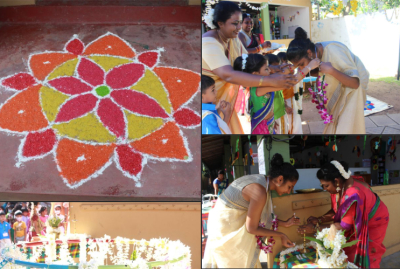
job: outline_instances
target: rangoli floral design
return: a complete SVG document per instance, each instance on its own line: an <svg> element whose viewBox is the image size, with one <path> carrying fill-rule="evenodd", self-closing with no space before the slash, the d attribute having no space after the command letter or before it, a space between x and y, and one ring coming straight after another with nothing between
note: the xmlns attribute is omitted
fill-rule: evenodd
<svg viewBox="0 0 400 269"><path fill-rule="evenodd" d="M76 36L68 41L63 52L46 52L30 55L28 63L29 73L19 73L2 79L1 84L7 89L17 92L0 106L0 131L16 134L23 136L17 155L17 167L27 161L44 157L53 154L60 175L70 188L74 188L99 175L113 162L124 175L136 181L136 186L141 187L140 176L148 160L192 162L192 158L187 141L180 128L197 128L201 121L198 114L185 106L199 90L200 78L199 74L188 70L172 67L163 67L158 65L162 49L147 51L139 54L125 41L112 33L108 33L86 45Z"/></svg>

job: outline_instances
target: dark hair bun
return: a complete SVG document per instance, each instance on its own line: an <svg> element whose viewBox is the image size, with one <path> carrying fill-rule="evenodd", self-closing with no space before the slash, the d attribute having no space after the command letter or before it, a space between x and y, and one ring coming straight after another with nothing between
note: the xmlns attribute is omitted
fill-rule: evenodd
<svg viewBox="0 0 400 269"><path fill-rule="evenodd" d="M307 33L303 28L299 27L297 29L296 27L295 34L295 39L307 39Z"/></svg>
<svg viewBox="0 0 400 269"><path fill-rule="evenodd" d="M283 165L284 161L282 155L278 153L276 153L272 158L271 162L271 166L275 168L277 168Z"/></svg>

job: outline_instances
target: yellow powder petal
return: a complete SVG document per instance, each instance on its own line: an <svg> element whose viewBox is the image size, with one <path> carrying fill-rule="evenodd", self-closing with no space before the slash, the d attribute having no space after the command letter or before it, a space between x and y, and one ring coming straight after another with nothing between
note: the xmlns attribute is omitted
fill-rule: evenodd
<svg viewBox="0 0 400 269"><path fill-rule="evenodd" d="M53 128L61 135L67 136L73 138L83 141L90 141L102 143L111 142L116 142L116 137L109 132L95 116L94 113L90 113L83 117L72 120L70 122L57 124L53 125Z"/></svg>
<svg viewBox="0 0 400 269"><path fill-rule="evenodd" d="M139 116L132 114L125 110L125 114L128 122L128 138L131 139L138 139L156 130L163 125L163 120L158 118L152 118L141 116Z"/></svg>
<svg viewBox="0 0 400 269"><path fill-rule="evenodd" d="M43 86L40 90L40 96L41 106L43 109L44 113L49 121L51 122L55 120L57 113L58 115L59 107L70 97L66 95L49 87Z"/></svg>
<svg viewBox="0 0 400 269"><path fill-rule="evenodd" d="M51 73L49 75L47 79L47 80L51 80L62 76L73 76L76 68L77 62L78 64L78 59L72 59L74 60L70 60L64 63L58 67Z"/></svg>
<svg viewBox="0 0 400 269"><path fill-rule="evenodd" d="M169 101L167 93L157 76L150 70L146 68L146 72L145 75L138 83L131 87L131 89L142 92L152 97L158 101L159 103L166 111L169 115L171 112L171 105Z"/></svg>
<svg viewBox="0 0 400 269"><path fill-rule="evenodd" d="M132 63L134 61L127 59L123 58L119 58L110 56L91 56L87 58L89 58L91 59L104 69L106 72L108 71L114 67L119 65L128 63Z"/></svg>

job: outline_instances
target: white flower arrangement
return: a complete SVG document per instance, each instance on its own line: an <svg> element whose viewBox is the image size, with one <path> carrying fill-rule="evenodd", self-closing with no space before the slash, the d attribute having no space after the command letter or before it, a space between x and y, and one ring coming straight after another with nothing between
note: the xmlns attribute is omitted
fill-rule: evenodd
<svg viewBox="0 0 400 269"><path fill-rule="evenodd" d="M308 239L315 241L319 257L318 263L321 267L326 268L355 268L350 266L356 266L347 260L348 257L343 250L343 248L351 246L357 243L358 239L351 242L346 242L346 239L344 235L344 231L336 230L335 226L332 223L331 228L326 228L319 232L318 230L316 238L305 237Z"/></svg>
<svg viewBox="0 0 400 269"><path fill-rule="evenodd" d="M287 254L294 252L300 249L300 250L304 248L304 245L302 244L298 245L294 246L296 247L289 248L285 250L280 252L280 268L286 268L286 266L284 262L285 260L284 256ZM311 246L315 248L316 243L311 241L305 244L306 248Z"/></svg>
<svg viewBox="0 0 400 269"><path fill-rule="evenodd" d="M344 178L346 179L350 178L351 174L351 172L349 169L348 172L345 171L343 167L339 162L334 160L335 161L331 161L332 164L338 169L340 173L343 177Z"/></svg>
<svg viewBox="0 0 400 269"><path fill-rule="evenodd" d="M191 268L191 257L190 248L179 241L172 241L166 238L152 239L148 241L144 239L140 240L118 237L113 240L110 236L106 235L102 238L92 239L85 234L79 235L75 235L61 236L62 244L60 250L60 260L56 260L56 247L55 234L46 236L42 246L33 247L31 261L36 263L44 248L47 257L45 260L46 264L69 265L79 266L80 269L95 269L104 264L107 257L116 265L125 265L131 268L142 269L148 269L150 265L155 263L154 267L169 268ZM75 264L69 252L68 243L68 239L79 239L80 255L79 264ZM27 260L26 256L13 246L8 249L4 248L3 251L7 257L13 257L14 259L11 265L15 266L15 260L23 261ZM91 257L89 262L87 256ZM88 245L89 252L86 251Z"/></svg>

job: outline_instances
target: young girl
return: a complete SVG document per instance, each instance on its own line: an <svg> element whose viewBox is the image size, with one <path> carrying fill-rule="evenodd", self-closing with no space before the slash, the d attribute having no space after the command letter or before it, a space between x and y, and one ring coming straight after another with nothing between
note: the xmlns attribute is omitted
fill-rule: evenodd
<svg viewBox="0 0 400 269"><path fill-rule="evenodd" d="M251 134L275 134L274 129L274 98L275 92L283 90L282 88L268 87L250 87L250 96L249 103L251 119ZM264 56L257 54L245 54L237 58L234 63L234 70L262 76L270 76L270 70L266 59ZM313 59L309 64L299 71L295 76L297 83L303 79L307 70L311 70L319 66L319 61ZM284 72L291 72L289 66Z"/></svg>
<svg viewBox="0 0 400 269"><path fill-rule="evenodd" d="M251 119L251 134L274 134L274 99L275 91L281 90L280 88L266 87L250 87L250 94L249 103ZM237 58L234 63L234 70L262 76L269 76L270 72L266 58L264 56L257 54L251 54L249 55L244 55Z"/></svg>

